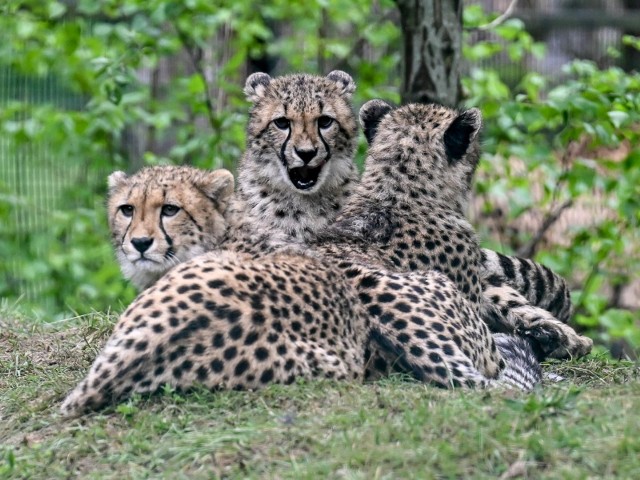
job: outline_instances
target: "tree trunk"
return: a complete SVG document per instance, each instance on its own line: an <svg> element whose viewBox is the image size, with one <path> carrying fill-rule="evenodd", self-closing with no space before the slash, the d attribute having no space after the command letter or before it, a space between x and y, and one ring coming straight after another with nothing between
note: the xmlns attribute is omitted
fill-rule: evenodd
<svg viewBox="0 0 640 480"><path fill-rule="evenodd" d="M623 68L627 71L640 71L640 51L630 46L623 46L622 55ZM623 3L625 9L625 13L636 13L640 12L640 0L624 0ZM640 25L636 24L635 28L624 30L623 34L627 35L640 36Z"/></svg>
<svg viewBox="0 0 640 480"><path fill-rule="evenodd" d="M400 21L402 30L404 49L403 81L401 93L403 103L410 102L419 102L426 103L435 102L450 106L456 106L460 100L461 89L460 82L462 39L462 0L395 0L400 12Z"/></svg>

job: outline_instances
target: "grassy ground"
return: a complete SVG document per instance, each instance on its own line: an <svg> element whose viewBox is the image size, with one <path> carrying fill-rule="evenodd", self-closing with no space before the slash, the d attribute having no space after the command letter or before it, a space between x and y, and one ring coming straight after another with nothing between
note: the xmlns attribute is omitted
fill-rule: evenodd
<svg viewBox="0 0 640 480"><path fill-rule="evenodd" d="M592 358L546 366L546 370L564 376L567 380L532 393L443 391L400 378L364 385L321 381L287 387L273 386L261 392L194 392L184 396L171 391L151 398L135 398L116 407L73 420L64 420L56 413L62 396L83 376L111 328L113 319L104 314L51 326L33 325L26 319L5 318L0 313L0 478L172 478L367 478L640 478L640 366Z"/></svg>

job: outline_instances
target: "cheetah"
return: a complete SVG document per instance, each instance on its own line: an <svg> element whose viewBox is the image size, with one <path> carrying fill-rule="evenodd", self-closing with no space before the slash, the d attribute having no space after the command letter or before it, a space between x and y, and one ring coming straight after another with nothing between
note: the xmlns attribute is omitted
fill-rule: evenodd
<svg viewBox="0 0 640 480"><path fill-rule="evenodd" d="M142 290L153 284L172 267L218 246L228 230L226 212L228 204L232 197L234 186L234 177L229 171L222 169L211 171L198 170L190 167L162 166L145 168L132 176L120 171L113 172L108 179L108 219L112 243L123 274L137 289Z"/></svg>
<svg viewBox="0 0 640 480"><path fill-rule="evenodd" d="M358 183L358 176L353 161L357 140L356 124L350 98L356 87L352 78L345 72L333 71L325 77L297 74L273 79L265 73L252 74L246 81L245 92L252 104L247 131L247 149L239 167L237 201L232 204L237 228L231 229L227 248L259 254L271 251L290 242L308 243L333 222ZM524 316L528 318L556 316L565 323L570 319L572 308L568 286L564 280L545 267L529 260L505 256L483 248L479 273L488 289L484 293L486 308L482 310L488 322L498 330L513 331ZM369 143L376 132L374 127L364 131ZM555 356L571 355L569 351L557 350ZM511 309L516 303L519 310Z"/></svg>
<svg viewBox="0 0 640 480"><path fill-rule="evenodd" d="M481 112L476 108L460 113L442 106L412 104L394 109L382 100L372 100L361 107L360 119L370 144L363 175L333 225L324 232L313 248L334 259L349 258L366 265L374 265L393 271L425 271L436 270L446 275L484 318L493 331L518 334L532 337L540 357L583 356L591 350L592 340L583 337L542 309L533 307L517 292L505 285L492 286L483 270L483 254L473 229L464 214L479 154L478 134L481 127Z"/></svg>
<svg viewBox="0 0 640 480"><path fill-rule="evenodd" d="M229 231L228 248L259 254L290 242L303 243L313 238L317 232L332 222L349 194L351 185L358 180L358 172L353 160L357 143L357 124L351 100L355 87L352 77L341 71L332 71L325 77L306 74L296 74L273 78L263 73L256 73L247 78L244 91L252 105L248 121L246 151L238 166L238 190L230 208L230 220L235 227Z"/></svg>
<svg viewBox="0 0 640 480"><path fill-rule="evenodd" d="M172 268L136 299L121 316L110 339L93 364L86 378L68 395L61 407L62 414L71 416L118 401L135 392L150 393L167 384L184 391L198 384L214 389L256 389L273 382L288 384L299 378L325 377L340 380L361 381L365 376L367 351L377 350L389 365L414 374L420 380L444 387L512 385L528 390L540 382L540 370L535 357L527 353L524 339L492 334L447 277L439 272L394 273L355 264L326 262L297 248L283 249L278 253L257 257L216 248ZM144 195L120 197L135 215L145 218L162 207L149 198L175 199L168 188L168 180L175 177L173 167L156 167L142 171L147 187ZM220 177L209 172L188 172L189 168L181 166L183 177L200 179L180 184L185 198L200 192L219 191ZM206 229L224 230L226 221L211 215L209 223L192 221L172 238L174 246ZM137 186L136 175L122 180ZM394 303L384 296L393 291ZM188 214L201 220L195 211Z"/></svg>

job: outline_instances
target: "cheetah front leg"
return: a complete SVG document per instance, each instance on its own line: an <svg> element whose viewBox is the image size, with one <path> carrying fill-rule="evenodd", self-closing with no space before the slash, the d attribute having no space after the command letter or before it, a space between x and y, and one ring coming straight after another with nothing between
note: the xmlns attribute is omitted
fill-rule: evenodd
<svg viewBox="0 0 640 480"><path fill-rule="evenodd" d="M408 373L421 381L442 386L482 387L487 385L489 380L497 378L504 366L488 328L447 277L439 272L398 274L375 270L369 270L357 279L360 300L363 304L370 323L370 349L372 353L368 363L367 377L387 373L394 370Z"/></svg>
<svg viewBox="0 0 640 480"><path fill-rule="evenodd" d="M511 333L530 339L536 353L540 359L549 358L563 359L570 358L578 358L589 353L593 345L593 341L589 338L580 335L571 327L557 319L546 310L533 306L521 295L509 286L490 286L484 289L484 304L481 308L481 315L492 331L496 332Z"/></svg>

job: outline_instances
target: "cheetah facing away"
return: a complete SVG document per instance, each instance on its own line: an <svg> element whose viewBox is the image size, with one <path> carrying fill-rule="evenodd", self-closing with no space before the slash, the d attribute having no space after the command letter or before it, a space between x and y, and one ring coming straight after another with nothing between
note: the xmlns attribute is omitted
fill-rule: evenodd
<svg viewBox="0 0 640 480"><path fill-rule="evenodd" d="M418 379L443 386L487 386L507 383L529 388L540 380L534 359L521 359L526 365L505 367L495 344L504 352L523 340L490 335L487 328L445 276L436 272L399 274L360 267L334 266L312 257L292 252L275 253L254 260L247 255L223 251L215 251L197 257L174 268L138 297L121 316L110 339L92 366L88 375L69 395L62 405L62 413L71 415L102 406L136 392L153 392L165 383L184 390L198 383L211 388L255 389L272 382L290 383L297 378L321 377L360 380L364 377L365 350L373 343L384 353L386 359L415 374ZM165 189L162 166L145 172L154 172L158 181L148 183L151 196ZM127 199L136 212L142 216L152 204L137 196L139 204ZM182 189L208 189L202 184L184 183ZM398 301L390 304L383 295L392 291ZM203 229L225 227L214 223L200 225ZM526 370L525 375L511 374L513 368ZM175 245L182 240L178 234L173 240ZM190 229L200 231L193 221Z"/></svg>
<svg viewBox="0 0 640 480"><path fill-rule="evenodd" d="M359 113L370 146L363 175L333 226L315 248L332 258L350 258L369 266L378 266L393 271L425 271L436 270L445 274L473 306L496 332L515 333L530 337L540 357L548 356L585 355L593 343L541 309L533 307L517 292L505 285L495 286L486 282L483 270L483 254L473 229L464 215L474 173L479 158L478 133L481 126L481 113L475 108L462 113L437 105L408 105L394 109L383 101L374 100L365 104Z"/></svg>

